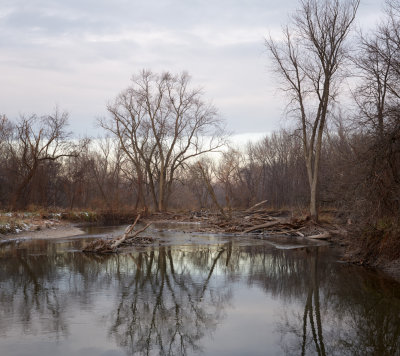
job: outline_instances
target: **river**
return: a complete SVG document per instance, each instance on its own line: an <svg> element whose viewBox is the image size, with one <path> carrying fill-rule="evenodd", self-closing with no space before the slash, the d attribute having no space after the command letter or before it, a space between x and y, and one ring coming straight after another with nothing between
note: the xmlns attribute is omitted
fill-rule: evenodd
<svg viewBox="0 0 400 356"><path fill-rule="evenodd" d="M156 226L146 234L159 237L162 241L152 246L128 250L118 254L102 256L87 255L80 252L82 246L95 237L120 232L121 228L88 229L86 235L62 239L11 241L0 245L0 355L11 356L83 355L87 356L148 355L400 355L400 285L385 275L359 267L340 263L336 251L328 245L319 245L304 240L271 238L266 241L225 235L195 234L170 231L167 226Z"/></svg>

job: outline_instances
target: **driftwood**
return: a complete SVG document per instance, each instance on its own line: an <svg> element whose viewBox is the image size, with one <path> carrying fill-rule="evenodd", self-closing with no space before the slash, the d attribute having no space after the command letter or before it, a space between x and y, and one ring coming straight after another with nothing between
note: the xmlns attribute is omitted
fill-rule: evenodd
<svg viewBox="0 0 400 356"><path fill-rule="evenodd" d="M246 212L250 212L263 205L267 203L268 201L269 200L266 200L262 201L254 205L246 210Z"/></svg>
<svg viewBox="0 0 400 356"><path fill-rule="evenodd" d="M297 237L316 239L328 239L336 231L332 231L329 227L325 227L313 224L307 217L303 218L294 218L286 211L277 211L263 210L256 206L254 206L244 211L236 211L229 220L221 218L221 215L209 216L208 222L210 229L203 229L203 232L212 231L212 232L237 233L244 235L256 231L262 232L265 235L283 235ZM248 211L254 207L254 211Z"/></svg>
<svg viewBox="0 0 400 356"><path fill-rule="evenodd" d="M339 231L339 227L335 225L336 229L332 230L332 226L315 224L307 217L293 217L290 211L284 210L270 210L259 208L266 201L263 201L246 210L234 210L230 216L223 216L222 212L210 211L190 214L190 220L196 217L196 221L205 222L195 230L201 232L239 234L244 235L256 231L262 232L264 236L271 235L282 235L305 238L309 237L313 239L325 239L329 238L329 234L343 234L343 232ZM187 221L187 215L183 214L163 214L164 220L183 221Z"/></svg>
<svg viewBox="0 0 400 356"><path fill-rule="evenodd" d="M284 225L288 225L288 221L286 220L276 220L263 224L257 225L247 229L242 232L243 234L251 232L257 230L269 228L279 225L286 224Z"/></svg>
<svg viewBox="0 0 400 356"><path fill-rule="evenodd" d="M139 214L132 225L128 226L122 236L109 240L103 239L99 239L92 242L87 245L83 250L83 252L104 254L105 253L114 253L118 250L116 249L123 244L131 243L140 243L141 238L138 237L139 234L147 229L152 223L145 224L147 225L136 231L132 234L133 231L140 218L140 214ZM145 243L149 243L153 239L145 237L143 241Z"/></svg>

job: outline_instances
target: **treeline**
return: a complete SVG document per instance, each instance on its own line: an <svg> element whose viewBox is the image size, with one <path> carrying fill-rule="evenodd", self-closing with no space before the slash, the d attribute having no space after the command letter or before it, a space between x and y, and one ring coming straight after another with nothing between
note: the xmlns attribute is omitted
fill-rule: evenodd
<svg viewBox="0 0 400 356"><path fill-rule="evenodd" d="M400 1L388 1L383 19L373 32L361 35L351 43L345 41L358 7L358 1L344 1L306 0L297 14L292 29L286 28L286 42L266 41L271 53L290 98L289 112L295 119L293 128L272 133L240 150L229 146L224 127L216 109L205 100L202 90L193 87L188 74L155 73L143 71L132 77L131 85L119 94L107 108L109 116L98 122L104 130L103 138L77 140L68 131L68 114L57 109L52 115L23 117L13 121L2 115L0 125L0 208L5 209L26 209L31 206L106 209L148 209L153 210L218 208L228 211L235 208L245 208L265 199L272 208L309 208L313 217L311 200L316 199L316 207L334 208L343 219L366 222L377 227L384 220L396 225L400 214ZM350 74L353 95L339 106L340 93L344 78ZM337 36L343 36L334 48L329 47L326 35L332 36L331 46ZM303 45L305 51L314 50L310 53L299 52ZM308 53L307 62L308 66L301 64ZM332 31L328 21L335 21Z"/></svg>
<svg viewBox="0 0 400 356"><path fill-rule="evenodd" d="M69 138L64 127L59 127L58 136L47 126L60 116L66 118L66 114L56 113L52 116L24 118L13 124L3 117L3 138L1 148L0 181L0 200L2 209L25 209L34 207L78 209L96 209L117 210L126 208L158 210L153 201L148 177L144 175L142 185L143 192L139 194L138 173L124 153L117 139L110 137L99 139L75 141ZM237 208L246 208L260 201L267 200L271 208L306 208L309 201L309 190L300 137L294 132L282 130L267 136L258 142L250 143L243 149L226 148L222 154L189 162L177 172L171 190L169 209L216 209L198 164L205 170L220 205L227 210ZM319 199L321 206L328 208L333 208L347 218L356 219L362 217L394 215L399 213L398 197L400 182L396 180L400 163L399 130L387 130L383 137L376 137L369 131L347 129L339 122L335 131L332 127L323 146ZM28 131L31 136L29 141L25 135ZM35 125L28 129L27 124Z"/></svg>

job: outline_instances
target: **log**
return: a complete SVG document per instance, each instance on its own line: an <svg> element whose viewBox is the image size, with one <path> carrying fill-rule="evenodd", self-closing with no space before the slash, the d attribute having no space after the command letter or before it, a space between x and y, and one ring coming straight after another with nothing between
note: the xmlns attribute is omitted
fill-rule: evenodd
<svg viewBox="0 0 400 356"><path fill-rule="evenodd" d="M133 224L127 227L124 233L121 237L110 240L100 239L101 240L96 240L88 244L83 250L83 252L104 253L111 253L115 252L120 245L126 241L132 240L136 238L139 234L147 229L152 223L145 224L147 225L136 231L132 235L132 230L133 231L140 218L140 213L135 220Z"/></svg>
<svg viewBox="0 0 400 356"><path fill-rule="evenodd" d="M118 246L124 241L126 240L126 239L133 230L140 218L140 213L136 218L133 224L127 227L124 233L121 238L111 240L112 242L110 247L112 248L110 249L114 249Z"/></svg>
<svg viewBox="0 0 400 356"><path fill-rule="evenodd" d="M248 233L256 230L268 228L278 225L283 224L288 222L285 219L284 221L280 220L276 220L271 222L259 225L254 226L242 232L242 234Z"/></svg>

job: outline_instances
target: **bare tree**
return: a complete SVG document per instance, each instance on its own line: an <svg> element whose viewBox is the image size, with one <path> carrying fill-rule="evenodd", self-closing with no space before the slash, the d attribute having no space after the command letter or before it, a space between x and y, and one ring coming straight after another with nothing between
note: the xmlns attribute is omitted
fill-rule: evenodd
<svg viewBox="0 0 400 356"><path fill-rule="evenodd" d="M7 164L10 160L9 152L7 149L7 143L12 136L13 130L13 126L5 115L0 115L0 205L4 205L8 201L9 191L9 178L7 174Z"/></svg>
<svg viewBox="0 0 400 356"><path fill-rule="evenodd" d="M212 183L212 173L213 167L212 169L213 163L209 160L203 160L197 162L197 166L203 180L204 184L205 184L209 195L214 204L220 212L221 216L228 221L229 217L225 212L223 208L219 203L213 186Z"/></svg>
<svg viewBox="0 0 400 356"><path fill-rule="evenodd" d="M187 161L204 153L213 151L220 147L224 144L222 125L215 108L210 104L205 103L201 89L190 88L190 78L188 74L173 75L169 73L156 74L143 70L140 74L132 76L132 85L122 92L107 108L112 117L100 121L100 125L119 139L121 148L136 168L138 176L138 185L147 177L148 183L155 208L160 211L166 210L175 176L178 170L182 169Z"/></svg>
<svg viewBox="0 0 400 356"><path fill-rule="evenodd" d="M352 197L359 205L357 212L365 215L368 223L373 223L374 218L391 217L397 218L400 207L399 201L400 187L400 49L400 0L386 0L385 15L379 25L367 36L362 36L360 50L354 61L361 76L360 84L357 88L355 97L359 111L354 121L364 138L362 144L357 146L353 143L357 150L356 164L359 172L357 196Z"/></svg>
<svg viewBox="0 0 400 356"><path fill-rule="evenodd" d="M0 147L8 139L12 132L12 125L11 123L5 115L0 115Z"/></svg>
<svg viewBox="0 0 400 356"><path fill-rule="evenodd" d="M313 220L318 220L317 186L324 129L333 103L337 95L340 84L339 70L346 57L346 50L345 41L348 35L359 5L359 0L300 0L300 7L293 17L291 26L286 26L283 30L283 40L279 42L274 41L271 37L266 40L266 45L272 56L276 70L283 82L283 88L289 97L293 114L299 119L310 190L310 215Z"/></svg>
<svg viewBox="0 0 400 356"><path fill-rule="evenodd" d="M32 180L41 165L49 161L55 161L63 157L77 156L76 148L72 141L68 140L70 134L65 130L68 123L68 112L60 112L57 108L53 114L40 117L33 115L29 117L21 117L15 126L15 136L10 145L10 149L17 166L18 182L16 182L16 189L12 201L12 208L15 209L26 204L26 199L22 199L24 192L29 192L29 184Z"/></svg>
<svg viewBox="0 0 400 356"><path fill-rule="evenodd" d="M399 14L396 14L395 1L387 1L386 16L382 22L370 35L360 35L360 50L354 58L355 65L359 72L360 82L356 89L354 97L359 111L358 123L375 133L377 133L380 139L383 139L387 117L387 110L388 106L393 106L394 102L399 99L400 93L400 84L398 80L400 72L397 71L398 64L400 59L399 54L400 34L398 28L400 25L399 18ZM397 0L397 5L400 4Z"/></svg>
<svg viewBox="0 0 400 356"><path fill-rule="evenodd" d="M227 151L223 152L218 164L215 168L215 177L223 189L225 197L225 201L229 217L231 216L232 206L236 199L236 206L239 205L242 199L240 199L241 194L237 193L242 193L246 194L246 189L244 189L244 183L241 176L241 170L244 165L244 161L245 159L243 153L235 149L230 147Z"/></svg>

